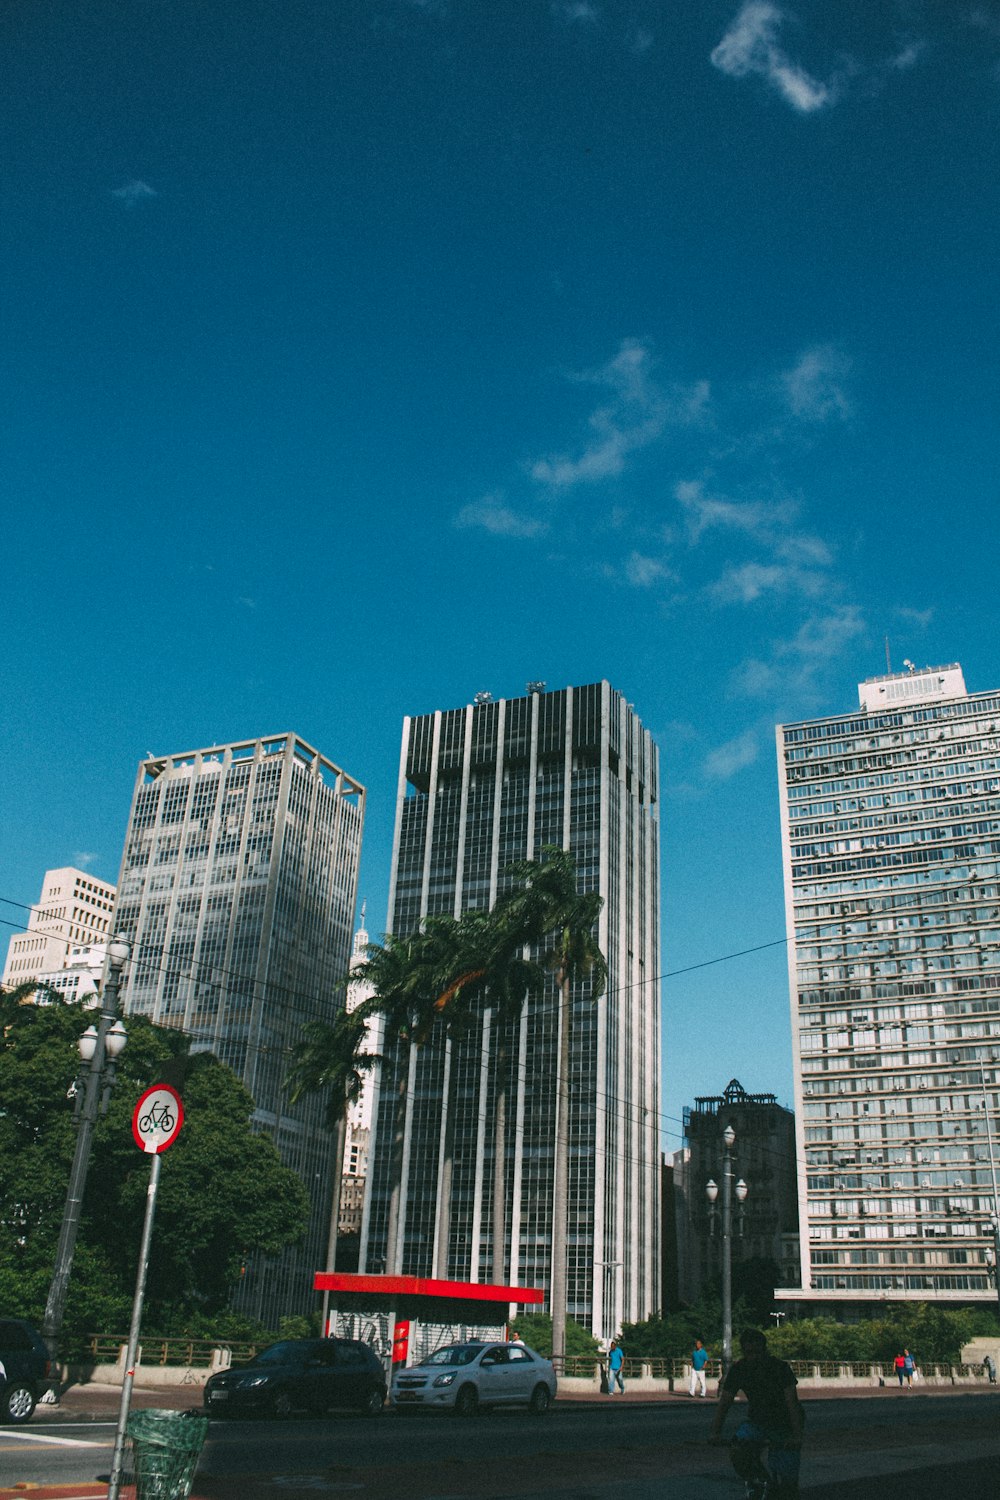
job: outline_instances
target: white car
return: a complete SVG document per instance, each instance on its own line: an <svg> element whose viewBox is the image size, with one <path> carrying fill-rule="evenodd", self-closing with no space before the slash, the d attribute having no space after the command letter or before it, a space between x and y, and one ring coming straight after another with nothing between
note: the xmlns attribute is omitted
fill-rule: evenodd
<svg viewBox="0 0 1000 1500"><path fill-rule="evenodd" d="M420 1406L426 1409L450 1409L457 1415L470 1416L480 1407L499 1405L523 1405L536 1415L545 1414L556 1394L557 1379L551 1362L520 1342L466 1342L446 1346L427 1356L418 1365L397 1370L392 1381L392 1400L397 1409Z"/></svg>

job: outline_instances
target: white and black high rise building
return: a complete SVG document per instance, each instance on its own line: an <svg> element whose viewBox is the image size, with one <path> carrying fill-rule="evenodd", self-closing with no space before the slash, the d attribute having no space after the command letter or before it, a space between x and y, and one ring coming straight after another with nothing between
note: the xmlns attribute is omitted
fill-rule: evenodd
<svg viewBox="0 0 1000 1500"><path fill-rule="evenodd" d="M601 1336L617 1333L623 1320L641 1319L659 1308L660 1069L658 753L630 704L606 682L550 692L535 682L522 697L495 701L481 693L472 705L404 720L389 912L389 927L398 937L414 931L427 915L490 908L504 887L504 870L514 861L538 858L547 844L570 850L576 859L581 888L604 897L597 935L609 969L607 993L595 1002L585 981L573 989L568 1249L568 1314ZM519 1018L502 1020L484 1002L470 1031L454 1042L435 1035L422 1047L384 1046L362 1244L363 1269L481 1282L494 1281L547 1288L550 1284L556 1085L560 1005L552 979L541 998L528 1002ZM503 1244L494 1255L494 1122L498 1069L502 1069L506 1104ZM406 1097L401 1142L398 1103Z"/></svg>

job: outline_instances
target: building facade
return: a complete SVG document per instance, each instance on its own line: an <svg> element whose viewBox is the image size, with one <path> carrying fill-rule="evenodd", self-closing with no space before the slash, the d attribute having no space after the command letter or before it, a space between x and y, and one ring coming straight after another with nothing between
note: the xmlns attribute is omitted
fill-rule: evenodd
<svg viewBox="0 0 1000 1500"><path fill-rule="evenodd" d="M192 1037L192 1050L209 1049L238 1074L255 1100L254 1127L272 1136L285 1163L301 1174L313 1207L306 1240L276 1263L248 1263L239 1305L275 1327L277 1317L312 1306L312 1275L325 1261L331 1199L332 1144L318 1097L290 1105L284 1086L287 1057L307 1021L332 1018L343 999L338 986L348 971L366 793L359 783L293 734L145 760L138 771L122 861L115 930L133 946L123 990L123 1009L181 1029Z"/></svg>
<svg viewBox="0 0 1000 1500"><path fill-rule="evenodd" d="M13 987L30 980L57 973L69 965L71 950L104 942L108 936L115 895L115 886L73 866L46 871L38 905L29 912L27 931L12 935L1 982L6 987Z"/></svg>
<svg viewBox="0 0 1000 1500"><path fill-rule="evenodd" d="M860 708L853 713L778 727L777 736L795 1074L802 1287L812 1303L856 1304L896 1298L974 1303L994 1298L987 1261L997 1207L996 1157L1000 1074L1000 692L968 694L959 665L876 677L859 685Z"/></svg>
<svg viewBox="0 0 1000 1500"><path fill-rule="evenodd" d="M547 844L569 849L576 858L581 887L605 897L597 935L610 969L606 996L594 1004L586 981L573 989L567 1313L603 1338L659 1308L660 1091L658 754L630 705L606 682L554 692L532 683L524 697L495 701L482 694L473 705L404 720L388 925L397 936L414 931L426 915L490 908L504 887L504 871L513 861L539 857ZM546 1287L550 1286L556 1081L560 1011L555 981L516 1018L498 1018L484 1003L473 1029L456 1042L434 1037L422 1047L384 1046L362 1241L362 1267L369 1270ZM496 1098L505 1097L506 1126L500 1172L494 1174ZM494 1176L502 1180L504 1222L493 1242Z"/></svg>
<svg viewBox="0 0 1000 1500"><path fill-rule="evenodd" d="M706 1196L706 1186L711 1179L721 1190L725 1151L722 1134L730 1126L736 1137L732 1153L733 1178L745 1181L749 1192L742 1206L733 1201L734 1231L732 1254L735 1277L740 1261L769 1261L774 1265L775 1284L798 1285L797 1266L789 1267L787 1245L797 1239L798 1210L794 1120L792 1112L779 1105L775 1095L768 1093L747 1093L735 1078L720 1095L699 1097L684 1110L684 1149L675 1156L674 1177L677 1224L679 1297L682 1302L692 1304L721 1271L721 1237L719 1225Z"/></svg>

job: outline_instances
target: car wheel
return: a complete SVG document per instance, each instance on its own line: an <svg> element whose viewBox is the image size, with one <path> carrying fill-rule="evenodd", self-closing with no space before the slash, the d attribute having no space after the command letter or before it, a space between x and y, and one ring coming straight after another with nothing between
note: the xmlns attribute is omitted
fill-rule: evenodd
<svg viewBox="0 0 1000 1500"><path fill-rule="evenodd" d="M36 1402L33 1390L28 1385L13 1383L4 1392L2 1405L5 1419L15 1423L28 1422L35 1408Z"/></svg>
<svg viewBox="0 0 1000 1500"><path fill-rule="evenodd" d="M455 1414L460 1417L470 1417L476 1413L478 1405L478 1397L475 1387L471 1385L464 1385L457 1394L454 1409Z"/></svg>
<svg viewBox="0 0 1000 1500"><path fill-rule="evenodd" d="M385 1392L379 1388L373 1388L364 1398L361 1410L366 1417L378 1417L382 1412L385 1404L386 1396Z"/></svg>
<svg viewBox="0 0 1000 1500"><path fill-rule="evenodd" d="M551 1396L548 1387L542 1383L535 1387L530 1399L529 1408L532 1414L538 1416L546 1414L551 1404Z"/></svg>
<svg viewBox="0 0 1000 1500"><path fill-rule="evenodd" d="M271 1411L274 1417L281 1419L289 1417L292 1411L293 1405L290 1395L286 1390L277 1390L271 1400Z"/></svg>

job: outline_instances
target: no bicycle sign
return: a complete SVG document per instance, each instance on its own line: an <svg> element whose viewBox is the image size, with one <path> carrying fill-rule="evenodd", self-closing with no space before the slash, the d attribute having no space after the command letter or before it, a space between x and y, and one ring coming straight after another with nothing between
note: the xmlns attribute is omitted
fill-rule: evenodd
<svg viewBox="0 0 1000 1500"><path fill-rule="evenodd" d="M166 1150L176 1138L183 1123L183 1107L179 1094L168 1084L161 1083L152 1086L143 1093L135 1107L132 1120L133 1136L140 1150L148 1154L159 1154Z"/></svg>

